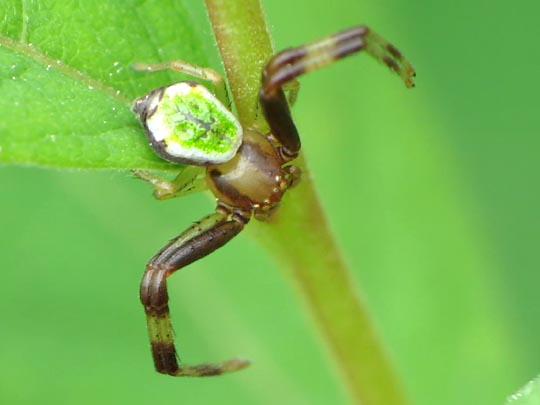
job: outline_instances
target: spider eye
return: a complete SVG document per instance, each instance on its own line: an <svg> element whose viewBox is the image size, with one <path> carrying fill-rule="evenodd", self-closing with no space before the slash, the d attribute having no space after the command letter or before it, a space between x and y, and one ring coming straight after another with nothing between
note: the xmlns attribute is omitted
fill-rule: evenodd
<svg viewBox="0 0 540 405"><path fill-rule="evenodd" d="M240 124L236 118L212 93L203 86L194 82L184 81L154 90L145 96L135 100L132 109L138 116L145 128L147 136L154 151L163 158L172 162L196 165L206 165L223 163L233 158L241 144L243 131Z"/></svg>

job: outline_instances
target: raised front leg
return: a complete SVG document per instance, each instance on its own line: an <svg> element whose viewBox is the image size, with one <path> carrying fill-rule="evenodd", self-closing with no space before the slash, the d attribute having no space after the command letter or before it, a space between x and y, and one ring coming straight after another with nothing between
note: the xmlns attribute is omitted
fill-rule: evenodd
<svg viewBox="0 0 540 405"><path fill-rule="evenodd" d="M136 63L132 65L133 69L141 71L154 72L164 70L172 70L192 76L201 79L209 81L213 84L216 97L226 106L231 110L231 101L223 77L216 71L210 68L198 66L182 60L178 60L170 62L164 62L152 64L142 63Z"/></svg>
<svg viewBox="0 0 540 405"><path fill-rule="evenodd" d="M410 64L393 45L367 27L363 26L357 26L303 46L287 49L275 55L266 66L263 72L261 88L259 98L262 109L273 135L282 145L283 154L292 158L298 154L301 145L298 133L290 114L282 86L303 74L323 67L354 53L364 50L371 56L387 65L403 79L407 87L414 87L413 79L415 72Z"/></svg>
<svg viewBox="0 0 540 405"><path fill-rule="evenodd" d="M146 313L148 330L155 367L158 372L175 376L213 376L242 369L250 363L244 360L233 359L220 363L208 363L197 365L179 365L175 348L168 304L168 297L166 280L172 273L209 254L225 244L240 232L250 218L240 213L231 213L219 205L216 212L204 218L193 225L159 251L148 263L141 284L140 297Z"/></svg>

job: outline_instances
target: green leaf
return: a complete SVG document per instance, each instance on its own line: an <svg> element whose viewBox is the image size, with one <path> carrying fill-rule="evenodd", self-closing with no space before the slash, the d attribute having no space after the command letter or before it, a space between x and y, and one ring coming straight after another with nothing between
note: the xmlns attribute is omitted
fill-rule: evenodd
<svg viewBox="0 0 540 405"><path fill-rule="evenodd" d="M529 382L517 392L508 398L505 404L508 405L540 405L540 376L539 376Z"/></svg>
<svg viewBox="0 0 540 405"><path fill-rule="evenodd" d="M37 2L4 1L0 5L0 75L1 106L4 116L0 123L0 163L13 163L72 168L142 168L171 170L177 168L155 156L147 144L144 134L130 107L132 100L152 89L179 79L181 75L174 75L168 72L148 73L135 71L129 67L134 62L155 62L182 58L200 64L206 64L205 50L209 48L210 36L206 35L206 44L198 37L203 17L195 18L181 2L168 0L109 2L88 1L84 2L57 2L50 0Z"/></svg>

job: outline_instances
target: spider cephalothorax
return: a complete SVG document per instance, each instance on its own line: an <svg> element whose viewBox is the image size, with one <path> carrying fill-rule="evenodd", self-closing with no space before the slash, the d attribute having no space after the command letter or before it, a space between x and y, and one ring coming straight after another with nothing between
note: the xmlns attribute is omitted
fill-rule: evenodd
<svg viewBox="0 0 540 405"><path fill-rule="evenodd" d="M285 191L299 180L300 170L289 163L296 158L300 150L300 139L291 115L283 87L305 73L318 69L353 53L363 50L395 71L409 88L413 86L414 70L395 47L365 26L357 26L306 45L285 50L275 55L268 63L263 71L259 100L262 111L270 129L269 133L263 134L253 128L243 128L231 112L225 84L221 76L212 69L204 68L180 61L150 65L136 64L135 69L150 71L172 69L213 83L214 94L196 82L186 81L159 88L136 100L132 108L141 121L153 150L161 157L172 162L189 165L171 182L158 178L145 171L134 171L137 176L153 185L156 198L163 199L182 195L208 187L218 200L216 211L194 224L158 252L148 263L141 285L141 300L145 308L155 367L159 372L176 376L209 376L237 370L249 365L247 361L234 359L219 363L195 365L179 365L174 344L169 312L166 279L174 272L207 255L225 244L240 232L252 216L264 220L278 205ZM291 86L289 100L296 100L297 86Z"/></svg>

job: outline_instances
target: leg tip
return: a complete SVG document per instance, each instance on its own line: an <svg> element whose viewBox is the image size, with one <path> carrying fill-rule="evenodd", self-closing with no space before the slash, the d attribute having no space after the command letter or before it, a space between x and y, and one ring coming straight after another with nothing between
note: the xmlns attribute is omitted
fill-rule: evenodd
<svg viewBox="0 0 540 405"><path fill-rule="evenodd" d="M415 86L415 84L411 77L408 77L404 79L405 83L405 84L407 88L414 88Z"/></svg>
<svg viewBox="0 0 540 405"><path fill-rule="evenodd" d="M131 69L138 71L152 71L152 70L151 66L145 63L141 63L138 62L134 63L133 63L130 65Z"/></svg>
<svg viewBox="0 0 540 405"><path fill-rule="evenodd" d="M226 373L238 371L247 367L252 363L249 360L233 358L233 359L228 360L223 363L223 372Z"/></svg>
<svg viewBox="0 0 540 405"><path fill-rule="evenodd" d="M238 371L245 368L250 365L250 361L242 359L233 358L233 359L228 360L221 363L208 363L196 365L179 365L170 370L163 372L172 376L205 377L217 376Z"/></svg>

